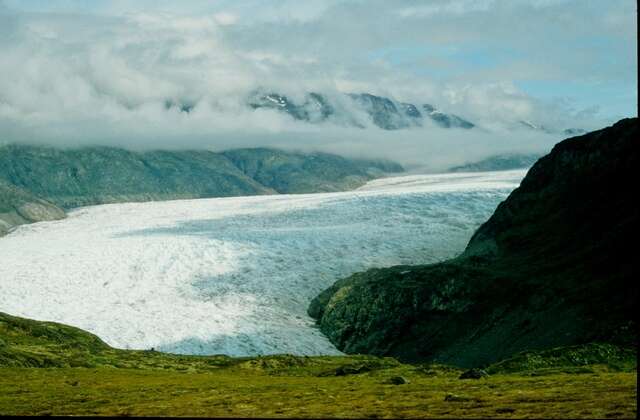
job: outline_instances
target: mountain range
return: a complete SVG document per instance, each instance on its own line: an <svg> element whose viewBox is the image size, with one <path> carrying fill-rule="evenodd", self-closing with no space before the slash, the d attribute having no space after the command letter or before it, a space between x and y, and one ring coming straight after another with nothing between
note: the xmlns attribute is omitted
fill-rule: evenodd
<svg viewBox="0 0 640 420"><path fill-rule="evenodd" d="M326 153L298 153L264 148L231 150L226 152L196 151L159 151L137 152L111 147L92 147L69 149L11 144L0 147L0 235L20 224L64 217L64 209L90 205L123 202L239 196L250 195L325 192L340 191L355 188L374 178L385 174L403 172L403 166L389 161L349 159Z"/></svg>
<svg viewBox="0 0 640 420"><path fill-rule="evenodd" d="M326 336L340 349L348 353L367 353L395 357L410 361L435 361L464 366L487 365L519 351L599 341L627 344L634 340L635 319L633 312L638 293L631 247L638 227L638 210L631 193L639 158L637 145L638 119L623 119L614 126L562 141L547 155L539 159L516 190L475 233L461 256L435 265L401 266L360 272L340 281L315 298L308 309ZM63 218L65 209L86 205L119 202L261 194L334 191L356 187L375 177L404 170L400 165L385 161L347 159L324 153L305 154L268 149L238 149L219 153L198 151L162 151L134 152L122 149L99 147L66 150L39 146L7 145L0 147L0 234L19 224Z"/></svg>
<svg viewBox="0 0 640 420"><path fill-rule="evenodd" d="M400 130L432 124L445 129L466 129L481 128L475 123L464 117L444 111L429 103L412 103L400 101L388 97L364 93L336 93L330 94L311 92L294 98L281 93L264 89L258 89L249 94L245 101L247 106L254 110L274 110L287 115L297 121L314 124L329 122L342 126L363 128L372 125L385 130ZM509 126L514 129L526 129L551 134L574 135L584 134L584 130L577 128L554 130L542 124L517 119ZM181 112L190 113L198 104L188 101L167 100L164 105L168 109L175 108Z"/></svg>
<svg viewBox="0 0 640 420"><path fill-rule="evenodd" d="M511 417L632 418L637 412L637 271L635 244L638 228L638 209L633 191L638 160L638 119L624 119L613 126L564 141L535 163L523 181L474 234L461 256L436 264L375 269L343 279L314 299L308 310L329 339L348 355L340 356L301 356L283 355L247 357L175 355L154 350L125 350L113 348L91 333L66 325L16 317L0 312L0 413L18 415L218 416L323 417L359 416L364 417ZM6 172L7 156L0 164L0 219L25 224L47 213L50 218L64 217L64 211L3 179L9 176L50 176L32 184L43 185L69 180L69 166L57 152L37 148L22 152L31 157ZM223 154L239 171L267 190L308 189L286 175L295 173L325 178L332 173L318 172L310 157L265 150L246 150ZM119 164L108 151L92 151L73 172L82 179L64 191L41 187L61 203L122 198L141 191L129 190L118 196L115 179L100 188L104 195L87 195L88 181L79 169L94 171ZM153 158L135 152L126 167L141 159L166 169L186 157L180 154ZM146 171L123 170L142 180L147 199L171 192L157 189ZM377 172L395 167L391 164L346 163ZM354 170L334 164L336 175ZM177 193L199 194L201 190L189 189ZM116 188L113 194L104 191L110 185Z"/></svg>
<svg viewBox="0 0 640 420"><path fill-rule="evenodd" d="M387 130L394 130L422 126L427 119L441 127L471 129L474 124L456 115L443 113L430 104L417 105L401 102L397 102L389 98L366 93L348 94L341 98L334 98L318 93L313 92L305 95L304 99L297 102L281 94L271 92L269 93L255 93L249 100L249 105L254 109L273 109L287 113L296 120L314 123L330 120L337 123L360 127L364 127L367 122L362 120L361 115L366 115L377 127Z"/></svg>

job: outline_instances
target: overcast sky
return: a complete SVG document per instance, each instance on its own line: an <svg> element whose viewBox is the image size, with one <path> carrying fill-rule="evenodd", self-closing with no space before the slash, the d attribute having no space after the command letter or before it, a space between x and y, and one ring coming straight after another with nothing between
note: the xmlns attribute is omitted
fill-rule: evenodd
<svg viewBox="0 0 640 420"><path fill-rule="evenodd" d="M5 141L30 141L157 146L211 147L216 148L296 142L309 147L360 150L366 137L387 144L392 138L411 149L424 148L424 133L403 134L365 130L366 134L304 127L272 112L253 113L242 107L247 92L261 86L294 95L311 90L384 94L399 100L429 103L489 126L495 120L525 119L548 125L594 128L637 113L636 1L630 0L393 0L201 0L183 1L135 0L0 0L0 129ZM496 149L546 147L559 139L523 137L507 147L508 139L494 135ZM480 140L435 130L430 136L440 141L489 144L491 136L476 132ZM187 116L163 108L166 99L194 101L199 106Z"/></svg>

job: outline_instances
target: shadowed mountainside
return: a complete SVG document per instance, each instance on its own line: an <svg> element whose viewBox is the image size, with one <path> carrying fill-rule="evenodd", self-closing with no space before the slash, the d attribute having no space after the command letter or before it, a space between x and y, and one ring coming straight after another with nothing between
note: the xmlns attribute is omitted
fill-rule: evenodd
<svg viewBox="0 0 640 420"><path fill-rule="evenodd" d="M310 315L317 319L321 329L338 348L346 352L393 356L412 361L428 360L465 366L486 365L521 351L597 341L636 344L634 308L638 298L637 264L631 244L638 240L638 206L634 204L635 178L640 162L638 158L638 119L624 119L611 127L560 142L550 153L536 162L518 188L498 207L492 217L476 231L464 252L457 258L433 265L396 267L369 270L339 281L315 298L309 309Z"/></svg>

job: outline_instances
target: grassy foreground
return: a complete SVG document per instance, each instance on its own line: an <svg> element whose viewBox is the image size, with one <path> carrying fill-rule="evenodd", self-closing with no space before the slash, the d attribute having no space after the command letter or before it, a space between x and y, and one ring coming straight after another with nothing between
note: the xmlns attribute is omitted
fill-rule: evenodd
<svg viewBox="0 0 640 420"><path fill-rule="evenodd" d="M365 418L400 417L476 417L636 418L637 377L635 351L599 344L524 354L486 368L490 376L476 380L460 380L461 369L436 365L405 365L393 359L364 356L318 357L271 356L247 358L179 356L150 351L127 351L112 349L91 334L63 325L25 320L0 313L0 415L96 415L250 417L354 417ZM409 383L393 384L396 377L402 377Z"/></svg>
<svg viewBox="0 0 640 420"><path fill-rule="evenodd" d="M268 417L418 417L437 417L630 418L636 418L636 372L610 372L596 368L583 373L555 372L539 376L514 374L498 375L479 380L460 380L456 371L446 371L430 374L410 366L402 366L355 375L324 377L315 376L312 368L305 365L282 372L240 367L190 371L138 369L78 368L0 368L0 415L92 415ZM411 382L400 386L386 383L394 375L402 375ZM331 360L312 361L312 365L336 365L350 358L335 358Z"/></svg>

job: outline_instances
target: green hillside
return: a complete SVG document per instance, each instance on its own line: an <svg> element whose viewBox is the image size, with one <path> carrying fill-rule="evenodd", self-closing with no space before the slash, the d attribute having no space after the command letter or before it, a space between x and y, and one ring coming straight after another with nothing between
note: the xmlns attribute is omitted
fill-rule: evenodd
<svg viewBox="0 0 640 420"><path fill-rule="evenodd" d="M160 200L286 193L339 191L357 187L369 180L388 172L402 172L402 167L391 162L352 160L329 154L316 153L306 154L268 149L243 149L221 153L202 150L194 151L159 151L135 152L119 148L93 147L74 149L63 149L39 146L8 145L0 147L0 179L66 209L86 205L120 202Z"/></svg>
<svg viewBox="0 0 640 420"><path fill-rule="evenodd" d="M490 375L478 380L459 379L463 369L433 364L403 364L394 359L369 356L341 356L299 357L287 355L235 358L224 356L187 356L166 354L153 351L129 351L110 348L97 337L79 329L54 323L28 320L0 313L0 415L75 415L261 417L285 418L290 417L416 418L435 417L469 418L488 417L557 417L578 418L611 417L632 418L637 414L635 353L613 346L595 345L517 357L488 368Z"/></svg>

